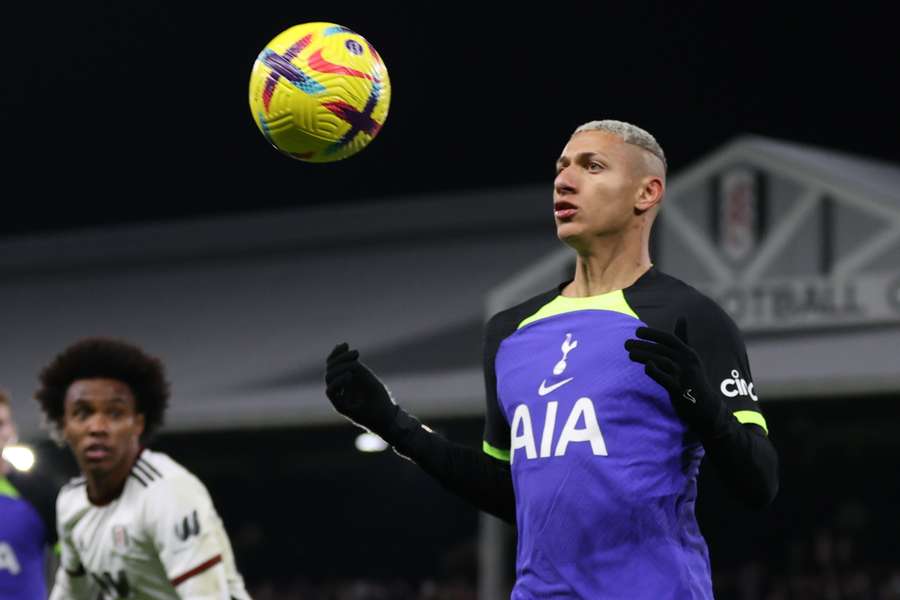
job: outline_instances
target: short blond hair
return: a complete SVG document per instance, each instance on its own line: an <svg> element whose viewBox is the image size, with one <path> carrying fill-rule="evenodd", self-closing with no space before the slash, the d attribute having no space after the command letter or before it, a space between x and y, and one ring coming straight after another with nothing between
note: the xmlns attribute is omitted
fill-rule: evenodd
<svg viewBox="0 0 900 600"><path fill-rule="evenodd" d="M607 119L591 121L583 124L576 128L572 135L587 131L602 131L610 133L619 137L626 143L637 146L656 156L662 163L664 170L667 170L667 161L663 149L652 134L635 125L621 121Z"/></svg>

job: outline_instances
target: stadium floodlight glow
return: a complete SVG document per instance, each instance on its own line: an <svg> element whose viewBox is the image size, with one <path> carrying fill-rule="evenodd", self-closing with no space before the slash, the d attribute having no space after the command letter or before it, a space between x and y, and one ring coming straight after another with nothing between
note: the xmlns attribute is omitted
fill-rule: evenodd
<svg viewBox="0 0 900 600"><path fill-rule="evenodd" d="M17 471L28 472L33 468L36 460L35 455L32 449L25 445L13 445L3 448L2 458L11 464Z"/></svg>
<svg viewBox="0 0 900 600"><path fill-rule="evenodd" d="M357 436L355 442L356 449L362 452L381 452L388 448L388 444L383 439L376 435L369 432L364 432Z"/></svg>

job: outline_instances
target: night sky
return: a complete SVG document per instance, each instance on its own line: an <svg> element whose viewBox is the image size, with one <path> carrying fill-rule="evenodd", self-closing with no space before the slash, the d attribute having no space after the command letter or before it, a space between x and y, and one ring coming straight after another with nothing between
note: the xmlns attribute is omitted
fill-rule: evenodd
<svg viewBox="0 0 900 600"><path fill-rule="evenodd" d="M54 5L35 3L5 7L2 54L5 74L0 104L4 187L0 231L5 236L110 224L371 200L393 195L533 183L550 185L554 161L574 126L596 118L617 118L637 123L653 132L666 150L673 174L738 134L748 132L832 148L900 163L900 131L896 15L854 4L805 3L787 8L765 3L674 3L538 2L532 10L522 3L484 9L490 3L421 5L281 2L228 3L122 2L89 0ZM360 32L379 50L389 70L394 96L386 125L372 145L354 158L328 165L309 165L283 157L266 143L253 124L247 104L247 83L253 60L268 40L292 24L319 20L336 22Z"/></svg>

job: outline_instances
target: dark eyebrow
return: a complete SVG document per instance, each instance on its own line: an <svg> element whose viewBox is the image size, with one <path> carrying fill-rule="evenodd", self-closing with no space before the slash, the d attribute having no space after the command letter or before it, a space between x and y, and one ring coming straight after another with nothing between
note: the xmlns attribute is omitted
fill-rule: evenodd
<svg viewBox="0 0 900 600"><path fill-rule="evenodd" d="M73 400L71 405L73 410L85 409L89 410L93 410L93 405L89 400L84 398L78 397Z"/></svg>

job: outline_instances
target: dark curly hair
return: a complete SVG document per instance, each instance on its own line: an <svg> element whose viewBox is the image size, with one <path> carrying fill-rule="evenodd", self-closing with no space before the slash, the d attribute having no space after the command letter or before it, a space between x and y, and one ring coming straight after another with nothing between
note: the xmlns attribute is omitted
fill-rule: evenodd
<svg viewBox="0 0 900 600"><path fill-rule="evenodd" d="M149 355L136 346L120 340L100 337L92 337L79 340L61 352L41 372L39 378L41 386L34 395L46 417L48 423L58 435L62 431L64 412L64 399L70 385L76 380L92 378L105 378L117 380L128 385L135 397L137 413L144 415L144 430L141 441L149 440L162 424L169 397L169 384L165 377L165 368L158 358Z"/></svg>

